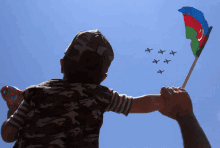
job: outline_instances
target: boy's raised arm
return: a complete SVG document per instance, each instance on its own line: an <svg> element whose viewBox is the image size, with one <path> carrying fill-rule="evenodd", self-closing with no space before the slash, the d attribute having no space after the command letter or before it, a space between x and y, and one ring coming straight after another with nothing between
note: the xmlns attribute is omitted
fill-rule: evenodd
<svg viewBox="0 0 220 148"><path fill-rule="evenodd" d="M132 108L131 108L129 113L147 113L162 109L164 108L165 103L163 97L159 94L155 95L149 94L150 95L139 96L141 97L136 97L133 99L133 103Z"/></svg>

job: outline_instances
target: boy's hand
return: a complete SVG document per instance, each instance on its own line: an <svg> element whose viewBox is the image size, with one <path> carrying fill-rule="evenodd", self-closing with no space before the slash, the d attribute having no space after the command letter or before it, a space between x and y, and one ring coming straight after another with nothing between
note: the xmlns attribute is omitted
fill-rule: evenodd
<svg viewBox="0 0 220 148"><path fill-rule="evenodd" d="M162 87L160 93L163 97L165 101L165 104L164 109L159 110L159 112L160 112L164 115L174 119L177 120L182 116L185 116L190 115L193 113L191 100L188 94L185 90L185 89L178 87L179 88L173 87L167 87L169 88Z"/></svg>
<svg viewBox="0 0 220 148"><path fill-rule="evenodd" d="M8 118L12 115L13 115L16 110L17 110L18 106L13 104L13 102L10 106L10 109L8 110L7 117Z"/></svg>

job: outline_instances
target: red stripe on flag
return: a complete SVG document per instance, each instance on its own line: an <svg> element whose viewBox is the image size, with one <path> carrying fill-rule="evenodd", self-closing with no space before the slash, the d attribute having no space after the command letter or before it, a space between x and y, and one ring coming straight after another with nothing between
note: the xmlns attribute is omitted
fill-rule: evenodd
<svg viewBox="0 0 220 148"><path fill-rule="evenodd" d="M185 26L188 26L194 28L197 33L197 36L196 36L198 40L200 47L202 46L204 41L205 41L204 31L202 27L201 23L191 16L191 15L184 14L183 13L184 17Z"/></svg>

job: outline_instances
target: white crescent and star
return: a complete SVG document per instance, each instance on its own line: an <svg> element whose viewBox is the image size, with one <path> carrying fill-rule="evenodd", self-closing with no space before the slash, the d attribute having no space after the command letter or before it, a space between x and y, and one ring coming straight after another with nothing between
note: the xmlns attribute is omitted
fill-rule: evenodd
<svg viewBox="0 0 220 148"><path fill-rule="evenodd" d="M201 30L200 28L199 34L201 31L202 30L202 33L201 38L198 38L198 41L201 41L203 37L204 31L202 28Z"/></svg>

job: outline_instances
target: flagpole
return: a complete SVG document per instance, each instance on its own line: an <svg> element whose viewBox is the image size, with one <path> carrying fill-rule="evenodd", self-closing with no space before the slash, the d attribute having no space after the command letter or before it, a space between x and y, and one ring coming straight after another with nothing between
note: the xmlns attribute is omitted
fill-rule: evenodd
<svg viewBox="0 0 220 148"><path fill-rule="evenodd" d="M182 88L185 88L185 86L193 70L196 63L198 59L198 57L195 57L195 59L192 65L186 78L182 86Z"/></svg>

